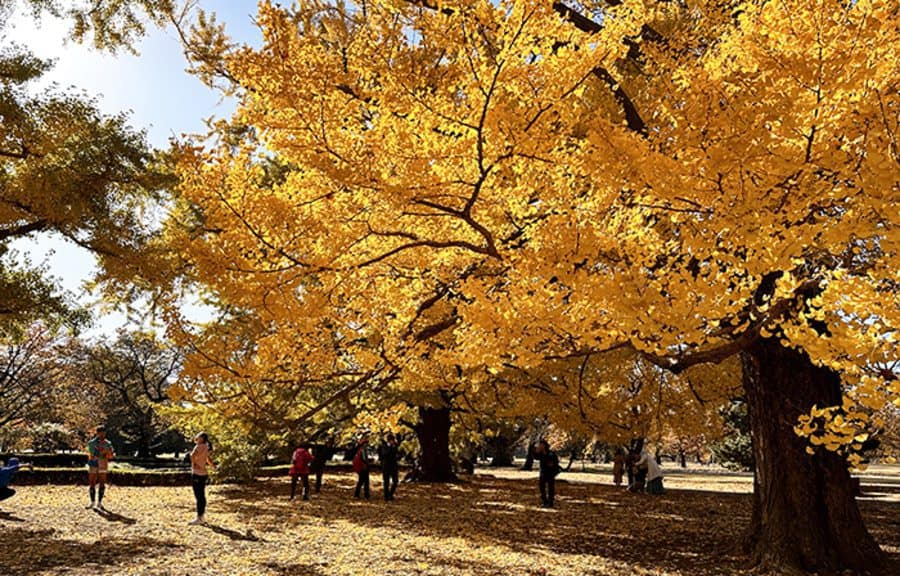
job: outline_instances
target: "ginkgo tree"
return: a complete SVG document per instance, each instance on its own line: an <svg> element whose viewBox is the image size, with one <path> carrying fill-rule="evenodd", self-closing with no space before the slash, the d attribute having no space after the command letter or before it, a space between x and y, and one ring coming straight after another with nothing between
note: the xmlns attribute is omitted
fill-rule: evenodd
<svg viewBox="0 0 900 576"><path fill-rule="evenodd" d="M54 62L38 58L23 47L5 42L0 51L0 335L17 338L36 321L82 323L86 317L41 266L37 266L13 244L17 239L53 236L84 248L96 257L104 271L127 270L141 254L150 230L148 215L169 178L154 167L154 155L142 133L129 126L126 114L108 116L100 112L95 101L82 94L51 87L43 88L37 86ZM74 21L72 36L78 40L92 39L97 48L113 49L124 46L144 29L140 22L146 9L157 21L168 13L171 3L146 0L140 10L135 2L119 1L104 4L32 0L19 6L8 2L0 6L0 33L29 5L37 16L49 11Z"/></svg>
<svg viewBox="0 0 900 576"><path fill-rule="evenodd" d="M217 124L218 138L174 148L179 196L163 241L177 258L181 281L204 286L231 321L245 318L264 335L234 356L264 371L292 357L320 373L333 369L334 337L367 344L343 358L360 374L386 376L382 385L442 389L441 378L416 379L423 364L476 385L508 370L528 370L550 361L626 349L673 373L738 356L751 419L756 466L751 552L757 565L822 570L878 567L882 557L855 504L847 464L869 427L879 425L869 414L898 399L897 361L898 284L897 7L882 0L788 0L781 2L688 1L679 3L377 0L357 3L304 1L288 9L263 1L257 15L263 46L233 46L215 21L204 17L185 37L194 68L204 79L223 78L241 103L231 121ZM524 384L508 394L528 396ZM271 162L282 167L272 180Z"/></svg>

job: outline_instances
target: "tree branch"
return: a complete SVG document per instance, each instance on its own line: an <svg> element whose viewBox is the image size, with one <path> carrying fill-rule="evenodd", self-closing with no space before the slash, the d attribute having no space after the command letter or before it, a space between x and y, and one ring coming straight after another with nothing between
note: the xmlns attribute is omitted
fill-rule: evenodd
<svg viewBox="0 0 900 576"><path fill-rule="evenodd" d="M0 229L0 241L13 237L17 237L26 235L32 232L46 230L49 226L49 221L45 219L41 219L12 228Z"/></svg>

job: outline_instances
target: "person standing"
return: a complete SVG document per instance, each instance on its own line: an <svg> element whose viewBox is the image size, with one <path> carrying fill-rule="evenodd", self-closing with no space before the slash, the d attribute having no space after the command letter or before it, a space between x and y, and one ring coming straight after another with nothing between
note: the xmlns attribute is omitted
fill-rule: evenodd
<svg viewBox="0 0 900 576"><path fill-rule="evenodd" d="M370 498L369 467L369 457L367 448L368 442L368 438L364 437L359 440L353 460L353 468L358 477L354 495L358 499L362 488L366 500Z"/></svg>
<svg viewBox="0 0 900 576"><path fill-rule="evenodd" d="M649 454L646 450L643 450L636 464L640 470L646 470L646 493L654 495L660 495L664 493L663 482L663 475L660 467L654 457Z"/></svg>
<svg viewBox="0 0 900 576"><path fill-rule="evenodd" d="M208 483L208 467L216 467L211 458L211 453L213 448L208 436L205 432L201 432L194 437L195 445L190 455L192 469L191 473L192 487L196 502L197 517L189 523L192 525L205 524L205 514L207 502L206 495L206 487Z"/></svg>
<svg viewBox="0 0 900 576"><path fill-rule="evenodd" d="M295 498L298 479L302 480L303 485L302 500L309 500L310 483L309 485L310 464L313 458L308 449L308 444L301 444L295 451L292 458L292 465L289 473L291 477L291 501Z"/></svg>
<svg viewBox="0 0 900 576"><path fill-rule="evenodd" d="M627 489L634 485L635 479L635 467L634 465L638 457L638 453L631 449L629 449L625 457L625 469L627 476Z"/></svg>
<svg viewBox="0 0 900 576"><path fill-rule="evenodd" d="M112 444L107 440L105 426L101 425L96 427L96 435L87 443L89 486L90 505L86 507L103 510L103 502L109 463L115 456Z"/></svg>
<svg viewBox="0 0 900 576"><path fill-rule="evenodd" d="M621 447L616 447L615 454L613 460L613 474L615 486L620 487L622 482L626 464L626 457L624 451Z"/></svg>
<svg viewBox="0 0 900 576"><path fill-rule="evenodd" d="M541 496L541 502L543 507L551 508L554 507L555 495L555 478L560 473L559 457L551 448L548 441L541 439L535 450L535 458L539 460L540 465L539 480L539 488Z"/></svg>
<svg viewBox="0 0 900 576"><path fill-rule="evenodd" d="M310 467L311 473L315 474L315 492L319 494L322 484L323 475L328 461L334 454L334 448L330 445L319 444L313 445L313 458Z"/></svg>
<svg viewBox="0 0 900 576"><path fill-rule="evenodd" d="M381 463L384 493L384 497L385 501L393 501L399 478L398 451L398 446L396 438L393 433L388 433L380 449L379 458Z"/></svg>

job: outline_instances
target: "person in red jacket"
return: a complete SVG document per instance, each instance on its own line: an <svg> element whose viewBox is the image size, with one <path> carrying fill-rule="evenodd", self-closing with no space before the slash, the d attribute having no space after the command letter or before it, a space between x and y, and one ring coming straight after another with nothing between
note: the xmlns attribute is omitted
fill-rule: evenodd
<svg viewBox="0 0 900 576"><path fill-rule="evenodd" d="M362 488L364 496L367 501L370 497L369 468L369 456L367 447L368 441L368 437L363 437L358 442L355 455L353 459L353 468L357 475L357 482L354 495L358 499Z"/></svg>
<svg viewBox="0 0 900 576"><path fill-rule="evenodd" d="M303 485L302 500L309 500L310 484L309 485L310 464L313 459L307 444L301 444L295 451L292 458L292 465L289 472L291 479L291 500L295 499L298 478L302 480Z"/></svg>

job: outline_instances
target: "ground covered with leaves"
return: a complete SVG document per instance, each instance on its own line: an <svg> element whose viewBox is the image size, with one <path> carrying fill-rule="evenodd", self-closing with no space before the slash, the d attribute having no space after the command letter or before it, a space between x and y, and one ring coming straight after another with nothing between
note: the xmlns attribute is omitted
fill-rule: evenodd
<svg viewBox="0 0 900 576"><path fill-rule="evenodd" d="M353 477L347 474L327 476L324 491L307 502L288 500L288 479L274 479L247 486L224 485L210 487L209 526L187 526L194 509L190 487L110 487L105 503L110 512L85 510L87 488L74 486L21 486L14 497L0 504L0 575L232 575L508 575L741 574L740 533L749 521L750 505L748 494L722 491L722 478L715 475L691 475L686 480L673 474L670 490L662 497L629 494L610 485L606 476L575 474L559 484L558 509L538 508L535 473L507 472L499 476L481 474L455 485L401 484L395 501L386 504L379 497L380 482L374 479L371 501L352 498ZM900 487L887 482L880 497L863 499L860 503L871 531L895 563L900 559ZM723 483L731 488L747 481L738 476Z"/></svg>

